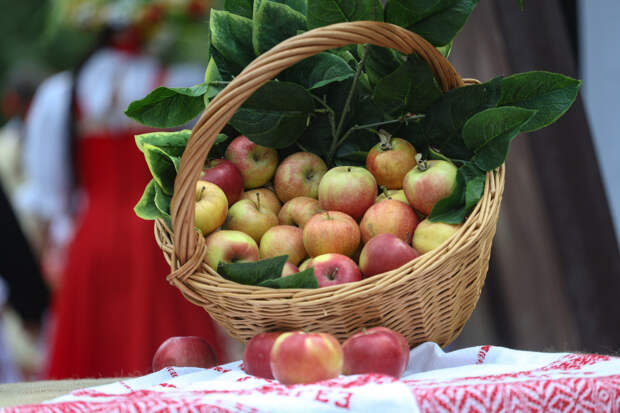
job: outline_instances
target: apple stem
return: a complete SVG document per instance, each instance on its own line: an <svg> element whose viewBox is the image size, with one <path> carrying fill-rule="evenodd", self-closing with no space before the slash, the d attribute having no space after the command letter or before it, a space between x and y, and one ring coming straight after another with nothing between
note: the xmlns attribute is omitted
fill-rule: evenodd
<svg viewBox="0 0 620 413"><path fill-rule="evenodd" d="M380 187L383 194L385 195L386 199L390 199L391 200L392 198L387 187L383 185Z"/></svg>
<svg viewBox="0 0 620 413"><path fill-rule="evenodd" d="M329 215L329 211L327 211L326 214L327 219L330 220L333 218Z"/></svg>
<svg viewBox="0 0 620 413"><path fill-rule="evenodd" d="M203 186L202 185L201 190L197 198L197 200L200 200L201 199L203 194L206 189L206 188L207 187Z"/></svg>
<svg viewBox="0 0 620 413"><path fill-rule="evenodd" d="M378 133L380 141L380 149L384 151L387 151L392 149L391 141L392 135L384 129L380 129Z"/></svg>
<svg viewBox="0 0 620 413"><path fill-rule="evenodd" d="M407 243L409 243L410 233L411 232L407 232L405 238L404 242L405 241Z"/></svg>
<svg viewBox="0 0 620 413"><path fill-rule="evenodd" d="M414 157L416 158L417 166L418 170L422 172L423 172L430 168L429 167L427 160L423 159L422 155L423 154L419 153Z"/></svg>
<svg viewBox="0 0 620 413"><path fill-rule="evenodd" d="M338 272L339 268L337 267L332 271L327 274L327 278L330 280L334 280Z"/></svg>
<svg viewBox="0 0 620 413"><path fill-rule="evenodd" d="M257 209L260 210L260 193L258 192L256 193L257 203Z"/></svg>

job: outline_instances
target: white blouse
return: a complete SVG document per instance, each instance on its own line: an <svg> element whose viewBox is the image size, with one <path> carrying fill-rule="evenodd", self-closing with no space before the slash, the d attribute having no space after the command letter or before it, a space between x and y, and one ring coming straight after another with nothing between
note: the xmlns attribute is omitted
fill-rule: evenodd
<svg viewBox="0 0 620 413"><path fill-rule="evenodd" d="M36 93L26 120L23 159L25 183L17 192L17 207L50 223L50 240L61 245L67 242L71 234L71 218L69 214L69 200L76 194L71 194L71 175L69 145L69 111L73 78L69 72L63 72L52 76L42 83ZM200 65L184 64L170 66L162 73L162 67L154 58L143 55L133 55L110 49L102 49L94 54L84 65L78 76L76 94L83 123L92 127L114 130L123 130L137 125L123 113L132 101L143 98L160 83L169 87L186 87L203 82L203 69Z"/></svg>

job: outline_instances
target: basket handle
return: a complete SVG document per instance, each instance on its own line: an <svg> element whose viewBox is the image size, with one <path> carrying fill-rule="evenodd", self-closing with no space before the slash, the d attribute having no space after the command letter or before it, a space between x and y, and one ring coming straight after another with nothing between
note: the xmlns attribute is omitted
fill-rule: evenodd
<svg viewBox="0 0 620 413"><path fill-rule="evenodd" d="M205 250L201 234L194 230L194 208L195 186L209 151L213 145L217 135L225 126L245 100L264 84L275 77L283 70L306 58L326 50L353 44L369 44L395 49L405 54L415 52L428 63L444 92L464 85L463 81L449 61L434 47L420 36L394 24L370 21L357 21L330 25L311 30L283 41L255 59L212 100L194 127L192 133L182 157L174 186L174 194L171 201L171 215L175 255L178 261L172 259L173 271L169 278L184 278L193 272L201 264Z"/></svg>

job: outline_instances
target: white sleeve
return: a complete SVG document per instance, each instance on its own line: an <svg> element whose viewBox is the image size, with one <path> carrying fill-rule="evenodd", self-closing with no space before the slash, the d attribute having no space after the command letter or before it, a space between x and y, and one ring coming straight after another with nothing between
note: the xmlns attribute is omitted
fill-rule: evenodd
<svg viewBox="0 0 620 413"><path fill-rule="evenodd" d="M49 222L53 226L63 225L68 215L68 202L71 190L70 175L69 131L68 125L71 89L72 82L70 73L64 72L53 76L42 83L34 97L33 102L26 119L23 155L23 169L26 181L18 191L17 198L18 207Z"/></svg>

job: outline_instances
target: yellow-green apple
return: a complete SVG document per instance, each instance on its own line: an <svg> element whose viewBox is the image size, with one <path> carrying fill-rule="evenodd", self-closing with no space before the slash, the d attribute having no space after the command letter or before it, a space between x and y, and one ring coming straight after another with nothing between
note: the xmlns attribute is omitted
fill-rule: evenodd
<svg viewBox="0 0 620 413"><path fill-rule="evenodd" d="M319 185L319 193L318 198L322 209L332 211L338 211L343 212L358 220L362 217L365 212L374 202L377 196L377 185L374 177L369 171L361 167L345 166L331 168L323 177Z"/></svg>
<svg viewBox="0 0 620 413"><path fill-rule="evenodd" d="M258 243L266 231L279 223L277 216L259 201L258 205L254 202L248 199L242 199L234 204L229 208L227 216L223 226L224 229L241 231L249 235Z"/></svg>
<svg viewBox="0 0 620 413"><path fill-rule="evenodd" d="M294 198L286 202L282 207L278 216L280 223L286 225L295 225L303 229L306 223L317 213L321 211L321 208L317 199L302 196Z"/></svg>
<svg viewBox="0 0 620 413"><path fill-rule="evenodd" d="M215 184L207 181L198 181L196 185L195 208L195 226L200 229L203 235L207 235L214 231L224 223L228 209L228 202L224 191Z"/></svg>
<svg viewBox="0 0 620 413"><path fill-rule="evenodd" d="M213 233L206 238L206 256L207 264L216 271L220 262L226 263L237 262L250 262L259 260L259 250L258 246L252 237L240 231L222 230Z"/></svg>
<svg viewBox="0 0 620 413"><path fill-rule="evenodd" d="M428 216L435 204L440 200L450 195L456 186L457 174L457 169L455 165L448 161L440 160L431 160L429 161L420 161L417 166L409 171L405 176L403 183L403 188L408 201L411 206L418 211Z"/></svg>
<svg viewBox="0 0 620 413"><path fill-rule="evenodd" d="M400 189L401 190L390 190L382 186L382 190L376 198L375 203L379 202L383 200L390 199L397 200L409 205L408 201L405 195L404 190Z"/></svg>
<svg viewBox="0 0 620 413"><path fill-rule="evenodd" d="M312 258L309 258L305 260L299 265L299 270L300 272L310 268L311 264Z"/></svg>
<svg viewBox="0 0 620 413"><path fill-rule="evenodd" d="M278 159L277 152L275 149L262 146L251 141L244 136L238 136L230 142L225 151L225 158L235 164L243 176L244 186L247 189L257 188L265 185L273 176L277 167Z"/></svg>
<svg viewBox="0 0 620 413"><path fill-rule="evenodd" d="M413 236L412 243L413 247L421 254L428 252L436 248L457 232L461 225L451 224L439 222L432 222L427 218L420 222L415 231Z"/></svg>
<svg viewBox="0 0 620 413"><path fill-rule="evenodd" d="M286 385L312 383L337 377L341 374L343 362L343 354L341 346L337 339L332 335L325 333L287 332L279 336L273 345L271 352L271 370L275 379Z"/></svg>
<svg viewBox="0 0 620 413"><path fill-rule="evenodd" d="M277 225L268 229L261 238L259 248L261 258L269 258L284 255L288 255L288 261L295 265L299 264L302 260L308 256L303 243L303 231L298 227L287 225Z"/></svg>
<svg viewBox="0 0 620 413"><path fill-rule="evenodd" d="M213 159L208 162L207 168L204 168L200 179L206 181L214 183L223 190L226 195L228 202L228 206L230 206L240 199L244 187L243 184L243 178L237 167L231 162L224 159Z"/></svg>
<svg viewBox="0 0 620 413"><path fill-rule="evenodd" d="M361 270L365 278L396 269L418 257L419 253L406 242L392 234L379 234L370 239L365 245L360 255L359 264Z"/></svg>
<svg viewBox="0 0 620 413"><path fill-rule="evenodd" d="M380 136L381 142L375 145L368 153L366 160L366 168L372 173L376 180L378 185L385 186L389 189L398 189L402 188L404 175L416 165L416 149L407 141L400 138L393 138L388 134L381 130L379 136Z"/></svg>
<svg viewBox="0 0 620 413"><path fill-rule="evenodd" d="M344 356L343 371L344 375L380 373L392 376L396 378L400 378L406 369L409 361L409 347L406 338L401 334L385 327L374 327L357 333L347 339L342 346Z"/></svg>
<svg viewBox="0 0 620 413"><path fill-rule="evenodd" d="M318 282L319 287L323 287L351 282L362 280L362 274L356 263L350 258L344 255L335 253L329 253L314 257L307 268L314 268L314 274Z"/></svg>
<svg viewBox="0 0 620 413"><path fill-rule="evenodd" d="M264 333L260 333L251 338L245 347L242 360L243 360L243 370L248 374L259 377L269 379L273 379L270 362L271 358L271 352L273 345L276 340L283 332L266 332Z"/></svg>
<svg viewBox="0 0 620 413"><path fill-rule="evenodd" d="M265 207L270 210L275 214L278 215L281 209L282 204L273 191L267 188L257 188L259 189L247 190L242 194L240 199L247 199L251 200L256 204L261 204Z"/></svg>
<svg viewBox="0 0 620 413"><path fill-rule="evenodd" d="M318 198L318 187L322 177L327 171L327 167L324 161L318 156L309 152L299 152L288 156L282 161L275 172L274 183L275 190L279 198L282 202L286 202L296 197L303 196L314 198Z"/></svg>
<svg viewBox="0 0 620 413"><path fill-rule="evenodd" d="M417 215L409 205L402 202L390 199L386 199L371 206L364 215L360 223L360 227L362 240L365 243L374 236L385 233L390 233L407 242L409 242L418 223Z"/></svg>
<svg viewBox="0 0 620 413"><path fill-rule="evenodd" d="M306 250L311 257L329 253L339 253L344 255L351 256L356 250L360 242L361 235L359 227L353 218L346 214L338 211L326 211L314 215L306 224L303 230L303 241Z"/></svg>
<svg viewBox="0 0 620 413"><path fill-rule="evenodd" d="M295 274L299 272L300 271L298 267L292 263L288 261L284 264L281 275L281 277L283 277Z"/></svg>
<svg viewBox="0 0 620 413"><path fill-rule="evenodd" d="M218 364L218 360L215 352L209 343L204 338L196 336L179 336L177 337L170 337L161 344L154 355L152 362L152 368L154 372L158 371L166 367L194 367L209 368Z"/></svg>

